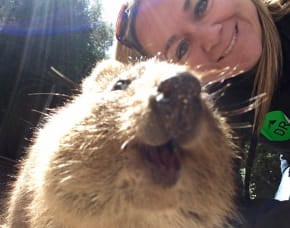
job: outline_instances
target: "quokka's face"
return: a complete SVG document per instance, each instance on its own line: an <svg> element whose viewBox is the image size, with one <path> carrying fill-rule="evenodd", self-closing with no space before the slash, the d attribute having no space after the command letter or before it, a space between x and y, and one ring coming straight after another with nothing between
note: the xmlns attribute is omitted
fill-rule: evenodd
<svg viewBox="0 0 290 228"><path fill-rule="evenodd" d="M99 124L98 128L110 126L110 130L103 133L104 137L114 137L115 141L110 139L110 143L102 143L106 152L115 154L113 159L115 163L114 169L118 171L114 179L116 187L113 191L118 191L119 198L138 207L156 208L171 207L178 205L187 205L202 204L206 195L213 191L212 186L222 181L222 176L228 175L231 186L231 160L233 156L231 145L226 137L226 128L220 129L223 119L218 119L213 112L212 107L208 101L199 81L194 74L184 67L165 63L159 63L153 60L128 69L116 68L115 77L104 83L104 79L98 72L97 83L102 83L102 90L107 91L102 93L102 99L103 104L96 109L96 115L101 112L108 116L103 118L104 123ZM223 155L228 164L222 166ZM210 181L213 177L216 181ZM107 117L112 114L112 118Z"/></svg>

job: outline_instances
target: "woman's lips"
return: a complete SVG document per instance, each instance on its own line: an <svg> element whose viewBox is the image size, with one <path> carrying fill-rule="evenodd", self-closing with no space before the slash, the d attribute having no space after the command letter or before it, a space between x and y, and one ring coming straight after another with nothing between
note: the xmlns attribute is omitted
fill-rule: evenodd
<svg viewBox="0 0 290 228"><path fill-rule="evenodd" d="M217 61L220 61L221 60L229 54L232 50L236 43L238 34L238 31L237 24L234 29L234 33L232 37L231 41L227 48L226 48L221 56Z"/></svg>

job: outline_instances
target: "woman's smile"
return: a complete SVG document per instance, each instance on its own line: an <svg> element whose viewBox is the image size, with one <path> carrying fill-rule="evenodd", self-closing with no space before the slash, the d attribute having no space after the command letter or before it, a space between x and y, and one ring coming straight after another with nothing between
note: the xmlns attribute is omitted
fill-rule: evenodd
<svg viewBox="0 0 290 228"><path fill-rule="evenodd" d="M234 28L234 31L230 42L226 49L225 49L223 53L218 60L219 61L220 61L225 58L228 54L230 54L234 47L237 41L238 35L238 31L237 24Z"/></svg>

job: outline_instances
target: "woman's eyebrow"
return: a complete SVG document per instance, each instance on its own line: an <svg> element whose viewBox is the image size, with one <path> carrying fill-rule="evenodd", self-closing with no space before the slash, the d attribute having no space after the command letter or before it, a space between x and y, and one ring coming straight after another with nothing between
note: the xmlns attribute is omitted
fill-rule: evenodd
<svg viewBox="0 0 290 228"><path fill-rule="evenodd" d="M164 54L167 59L167 56L168 52L171 47L177 40L177 36L175 35L171 36L167 41L165 47Z"/></svg>

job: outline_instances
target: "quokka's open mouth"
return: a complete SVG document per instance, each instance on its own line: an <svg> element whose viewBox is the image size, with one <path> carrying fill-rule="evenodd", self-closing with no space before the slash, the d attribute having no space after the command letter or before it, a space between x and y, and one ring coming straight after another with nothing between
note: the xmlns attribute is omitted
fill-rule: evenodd
<svg viewBox="0 0 290 228"><path fill-rule="evenodd" d="M140 143L138 150L140 153L151 173L152 178L155 183L167 187L173 186L178 180L182 164L181 160L182 150L180 146L195 137L195 133L199 128L200 118L203 112L201 97L201 85L199 81L194 75L189 72L182 72L161 81L156 89L157 93L149 97L148 111L145 116L143 122L146 124L141 124L138 129L138 139Z"/></svg>
<svg viewBox="0 0 290 228"><path fill-rule="evenodd" d="M180 168L181 170L180 150L174 140L172 140L167 143L163 145L157 146L140 145L140 152L142 157L145 161L146 165L150 168L152 176L154 182L168 187L174 185L178 179Z"/></svg>

